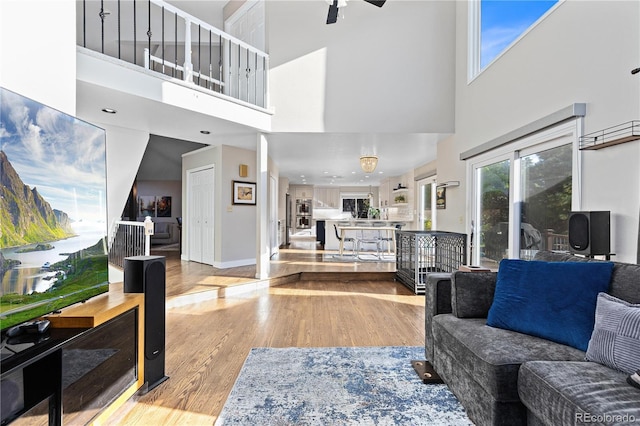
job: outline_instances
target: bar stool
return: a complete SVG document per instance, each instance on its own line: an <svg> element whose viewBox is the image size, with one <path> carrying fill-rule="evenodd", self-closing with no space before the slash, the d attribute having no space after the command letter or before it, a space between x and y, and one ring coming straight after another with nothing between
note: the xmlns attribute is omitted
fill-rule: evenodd
<svg viewBox="0 0 640 426"><path fill-rule="evenodd" d="M360 236L356 238L357 242L357 247L358 257L360 254L360 249L363 244L375 244L376 248L376 254L379 259L381 256L381 245L380 232L371 230L360 230ZM355 226L369 227L373 225L368 222L356 222Z"/></svg>
<svg viewBox="0 0 640 426"><path fill-rule="evenodd" d="M345 236L344 240L343 245L345 241L346 242L350 242L352 245L352 253L355 258L357 246L357 244L355 239L351 237L347 237ZM338 232L337 226L338 225L334 224L335 235L339 242L343 240L342 239L340 235L340 232Z"/></svg>

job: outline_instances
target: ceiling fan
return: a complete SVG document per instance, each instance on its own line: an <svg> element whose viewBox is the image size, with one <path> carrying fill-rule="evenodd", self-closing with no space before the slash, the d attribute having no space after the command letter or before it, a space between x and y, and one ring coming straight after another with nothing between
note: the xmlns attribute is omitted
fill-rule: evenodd
<svg viewBox="0 0 640 426"><path fill-rule="evenodd" d="M347 4L347 0L327 0L330 4L326 24L332 24L337 22L338 13L339 7L345 7ZM382 7L387 0L363 0L378 7Z"/></svg>

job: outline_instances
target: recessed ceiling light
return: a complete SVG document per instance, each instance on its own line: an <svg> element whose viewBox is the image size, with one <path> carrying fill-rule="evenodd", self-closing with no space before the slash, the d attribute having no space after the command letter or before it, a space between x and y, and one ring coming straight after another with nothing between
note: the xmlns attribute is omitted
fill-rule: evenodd
<svg viewBox="0 0 640 426"><path fill-rule="evenodd" d="M210 134L210 131L206 130L201 130L200 133L206 135Z"/></svg>
<svg viewBox="0 0 640 426"><path fill-rule="evenodd" d="M115 114L118 112L114 109L110 108L103 108L102 111L109 114Z"/></svg>

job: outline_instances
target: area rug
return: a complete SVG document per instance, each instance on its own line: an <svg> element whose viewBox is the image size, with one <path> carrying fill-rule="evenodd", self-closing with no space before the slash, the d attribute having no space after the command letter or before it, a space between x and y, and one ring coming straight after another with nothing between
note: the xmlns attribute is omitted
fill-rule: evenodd
<svg viewBox="0 0 640 426"><path fill-rule="evenodd" d="M472 425L460 403L444 384L425 385L411 366L411 360L424 358L424 347L358 347L354 348L252 348L215 425L460 425Z"/></svg>

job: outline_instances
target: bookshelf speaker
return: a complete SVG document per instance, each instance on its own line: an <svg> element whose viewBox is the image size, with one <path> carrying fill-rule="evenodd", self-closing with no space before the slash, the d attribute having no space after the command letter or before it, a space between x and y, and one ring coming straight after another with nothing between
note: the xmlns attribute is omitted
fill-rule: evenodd
<svg viewBox="0 0 640 426"><path fill-rule="evenodd" d="M570 252L589 256L598 255L606 255L610 254L610 211L587 211L585 212L571 212L569 218L569 240Z"/></svg>

